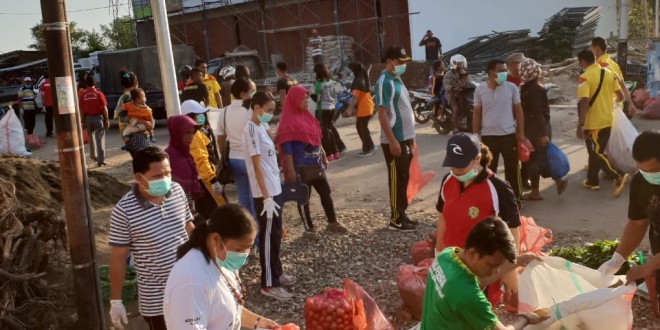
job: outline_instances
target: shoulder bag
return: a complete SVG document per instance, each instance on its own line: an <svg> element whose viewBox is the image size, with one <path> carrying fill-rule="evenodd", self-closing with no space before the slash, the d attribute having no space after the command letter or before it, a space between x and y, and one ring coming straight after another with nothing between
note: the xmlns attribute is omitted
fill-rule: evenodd
<svg viewBox="0 0 660 330"><path fill-rule="evenodd" d="M217 173L217 178L219 183L223 185L229 184L234 182L232 171L229 165L229 160L230 146L228 138L225 141L224 151L221 156L220 167L219 171ZM225 107L224 115L223 120L223 125L225 133L227 132L226 119L228 108L229 107Z"/></svg>

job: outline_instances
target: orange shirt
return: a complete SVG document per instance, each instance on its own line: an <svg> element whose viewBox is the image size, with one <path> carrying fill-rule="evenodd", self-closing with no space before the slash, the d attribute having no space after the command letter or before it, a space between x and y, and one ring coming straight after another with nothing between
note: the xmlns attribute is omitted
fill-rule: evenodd
<svg viewBox="0 0 660 330"><path fill-rule="evenodd" d="M122 110L127 111L127 115L129 118L133 118L141 120L149 121L153 121L152 110L147 106L136 106L133 102L129 102L122 105Z"/></svg>
<svg viewBox="0 0 660 330"><path fill-rule="evenodd" d="M352 94L357 98L357 103L356 105L357 109L356 113L356 117L365 117L369 116L373 113L374 105L372 98L370 93L355 89Z"/></svg>

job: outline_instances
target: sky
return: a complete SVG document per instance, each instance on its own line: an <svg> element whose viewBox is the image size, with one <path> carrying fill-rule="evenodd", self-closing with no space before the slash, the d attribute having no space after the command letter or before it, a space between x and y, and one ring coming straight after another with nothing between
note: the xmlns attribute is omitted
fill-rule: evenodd
<svg viewBox="0 0 660 330"><path fill-rule="evenodd" d="M426 30L431 29L440 40L443 45L443 50L447 51L463 44L470 38L491 33L495 31L502 31L524 29L531 29L531 35L536 36L547 19L563 8L568 7L601 6L601 16L596 34L608 37L612 31L616 36L616 0L496 0L463 0L459 1L441 0L409 0L409 12L421 12L415 15L411 15L411 46L414 59L421 60L425 57L423 47L417 47ZM446 10L451 7L450 13Z"/></svg>
<svg viewBox="0 0 660 330"><path fill-rule="evenodd" d="M0 53L9 52L15 50L29 50L28 45L32 43L30 28L41 21L41 12L40 1L36 0L0 0L3 3L0 7ZM107 8L112 0L66 0L67 14L68 21L75 21L81 28L100 30L99 25L111 22L113 17L112 11ZM119 6L120 17L128 14L127 6ZM122 0L118 2L125 4L127 0ZM98 8L100 9L87 10L93 8Z"/></svg>

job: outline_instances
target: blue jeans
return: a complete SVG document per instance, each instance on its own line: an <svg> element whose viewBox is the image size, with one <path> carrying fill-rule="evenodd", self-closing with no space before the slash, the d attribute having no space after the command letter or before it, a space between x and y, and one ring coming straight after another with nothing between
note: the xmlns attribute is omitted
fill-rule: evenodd
<svg viewBox="0 0 660 330"><path fill-rule="evenodd" d="M229 164L233 174L237 191L239 204L247 209L252 215L254 220L257 221L256 213L250 186L250 183L247 171L246 164L244 160L234 159L229 158Z"/></svg>

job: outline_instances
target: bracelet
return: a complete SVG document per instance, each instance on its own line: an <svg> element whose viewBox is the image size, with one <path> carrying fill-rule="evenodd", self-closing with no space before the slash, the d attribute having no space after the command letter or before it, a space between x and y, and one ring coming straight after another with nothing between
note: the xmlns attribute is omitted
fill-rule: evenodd
<svg viewBox="0 0 660 330"><path fill-rule="evenodd" d="M252 329L256 330L258 327L258 325L260 321L262 318L262 316L258 316L256 319L254 326L254 328Z"/></svg>

